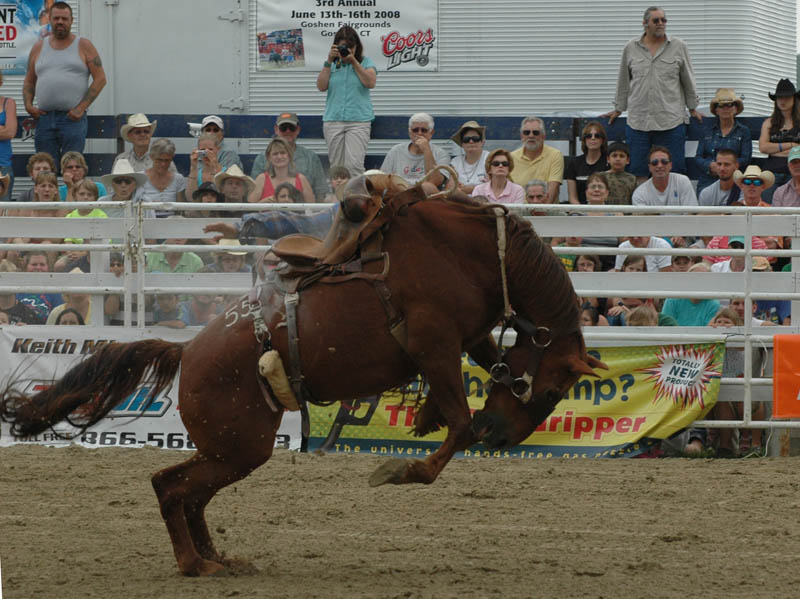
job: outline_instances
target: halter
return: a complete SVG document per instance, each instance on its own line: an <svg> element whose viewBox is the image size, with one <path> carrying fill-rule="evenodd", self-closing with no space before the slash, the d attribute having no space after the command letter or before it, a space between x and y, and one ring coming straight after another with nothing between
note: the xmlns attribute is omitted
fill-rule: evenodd
<svg viewBox="0 0 800 599"><path fill-rule="evenodd" d="M506 209L498 207L494 209L497 224L498 252L500 262L502 287L504 303L504 312L502 328L498 342L498 354L497 361L491 368L489 373L492 381L507 386L511 392L522 404L527 406L531 400L534 377L536 376L544 352L551 344L555 336L552 330L548 327L535 325L529 320L515 313L510 305L509 298L505 258L507 244L506 223L505 219ZM505 360L505 352L501 352L505 332L511 327L520 335L527 335L531 340L534 346L522 377L512 377L510 367ZM572 331L564 331L564 335Z"/></svg>
<svg viewBox="0 0 800 599"><path fill-rule="evenodd" d="M502 384L508 387L512 394L524 404L528 404L532 396L532 384L535 376L538 372L539 365L544 351L552 342L553 336L550 328L535 325L523 317L513 313L509 318L504 319L498 343L498 355L497 362L490 368L490 377L493 382ZM513 328L519 334L529 336L534 346L522 377L512 377L510 367L505 361L505 353L501 350L504 334L508 328Z"/></svg>

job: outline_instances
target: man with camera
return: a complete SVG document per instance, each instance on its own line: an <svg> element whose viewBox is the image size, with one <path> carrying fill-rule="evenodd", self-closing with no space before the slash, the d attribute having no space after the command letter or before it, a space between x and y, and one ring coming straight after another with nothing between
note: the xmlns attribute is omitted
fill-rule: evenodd
<svg viewBox="0 0 800 599"><path fill-rule="evenodd" d="M244 167L237 152L227 146L224 142L224 125L221 117L214 115L210 115L203 118L201 125L201 133L209 133L215 136L217 143L216 157L223 171L235 163L240 169Z"/></svg>
<svg viewBox="0 0 800 599"><path fill-rule="evenodd" d="M294 150L293 159L295 170L306 176L310 183L317 202L323 202L329 188L322 163L316 153L296 143L301 131L299 119L295 112L283 112L278 115L274 127L274 135L284 140ZM264 152L259 152L254 159L251 175L253 179L266 170L266 157Z"/></svg>

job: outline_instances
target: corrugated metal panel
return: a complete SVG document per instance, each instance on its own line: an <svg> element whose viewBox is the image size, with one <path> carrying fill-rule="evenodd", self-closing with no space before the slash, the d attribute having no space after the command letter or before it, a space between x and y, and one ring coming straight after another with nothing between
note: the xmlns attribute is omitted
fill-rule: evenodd
<svg viewBox="0 0 800 599"><path fill-rule="evenodd" d="M604 112L611 108L622 46L641 32L642 6L623 0L598 3L589 1L497 0L490 3L476 0L439 0L439 71L435 73L381 73L372 97L377 114L404 114L423 109L434 114L493 115ZM663 3L669 19L668 32L685 40L691 50L702 106L707 106L717 87L732 86L746 95L746 114L768 114L773 106L766 95L781 77L792 77L795 71L795 0L777 2L768 0L682 1ZM324 110L324 96L314 89L316 73L262 73L250 68L250 113L273 113L283 109L288 100L299 113L319 114ZM251 39L255 32L255 18L250 19ZM251 46L250 63L255 64L255 50ZM251 15L255 15L255 0L250 0Z"/></svg>

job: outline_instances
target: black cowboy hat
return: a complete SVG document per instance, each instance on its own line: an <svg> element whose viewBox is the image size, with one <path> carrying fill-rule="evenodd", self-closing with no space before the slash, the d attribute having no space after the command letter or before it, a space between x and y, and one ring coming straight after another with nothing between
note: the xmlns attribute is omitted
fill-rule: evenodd
<svg viewBox="0 0 800 599"><path fill-rule="evenodd" d="M797 91L794 84L788 79L781 79L778 83L774 94L770 93L768 95L771 100L775 101L777 97L783 97L798 96L800 95Z"/></svg>
<svg viewBox="0 0 800 599"><path fill-rule="evenodd" d="M217 198L217 202L222 202L223 199L217 188L213 182L205 182L193 192L192 196L192 200L196 202L200 202L200 196L206 193L211 193L215 194Z"/></svg>

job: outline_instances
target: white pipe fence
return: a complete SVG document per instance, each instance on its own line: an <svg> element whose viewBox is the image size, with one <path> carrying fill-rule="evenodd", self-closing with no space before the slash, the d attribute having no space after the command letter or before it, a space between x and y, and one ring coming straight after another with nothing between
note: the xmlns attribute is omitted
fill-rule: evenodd
<svg viewBox="0 0 800 599"><path fill-rule="evenodd" d="M791 257L792 272L753 272L748 268L738 273L570 273L577 293L584 297L674 297L727 299L745 298L745 314L751 314L753 299L792 299L792 326L753 327L751 321L723 333L711 327L595 327L583 329L589 346L660 344L726 341L729 345L744 348L745 367L742 379L722 378L721 401L744 401L744 418L740 421L698 421L696 425L716 428L737 427L779 429L800 428L800 421L751 421L752 401L772 401L772 378L752 376L753 346L771 348L773 334L798 334L800 310L800 208L665 207L542 205L508 205L509 210L531 221L541 237L567 237L687 236L744 235L745 249L711 250L692 248L654 249L583 246L580 253L600 255L683 255L742 256L748 266L755 256ZM94 306L102 307L104 294L121 294L124 298L124 327L133 323L132 300L135 295L138 308L136 327L144 328L146 296L167 292L181 294L245 294L250 288L252 275L241 273L195 273L183 275L145 272L145 253L171 251L207 253L218 249L202 231L204 225L218 221L236 222L242 212L281 209L310 214L328 207L323 204L251 204L153 203L133 205L125 202L71 202L69 208L124 208L124 217L107 219L0 216L0 252L42 249L55 251L82 250L91 252L91 272L83 274L51 273L0 273L0 293L91 293ZM756 235L791 237L793 250L752 250L751 239ZM156 209L192 213L211 210L231 212L231 218L192 217L159 219L146 217ZM45 210L65 208L64 202L0 203L3 208ZM124 274L119 278L107 271L109 250L124 254ZM12 238L50 239L54 237L83 239L85 243L12 243ZM156 243L161 239L208 239L210 244L178 244ZM92 326L103 326L103 309L92 310ZM250 253L264 251L270 246L247 245L237 249ZM575 247L555 247L556 254L576 254ZM545 216L531 216L532 210L549 213ZM607 216L610 211L626 216Z"/></svg>

